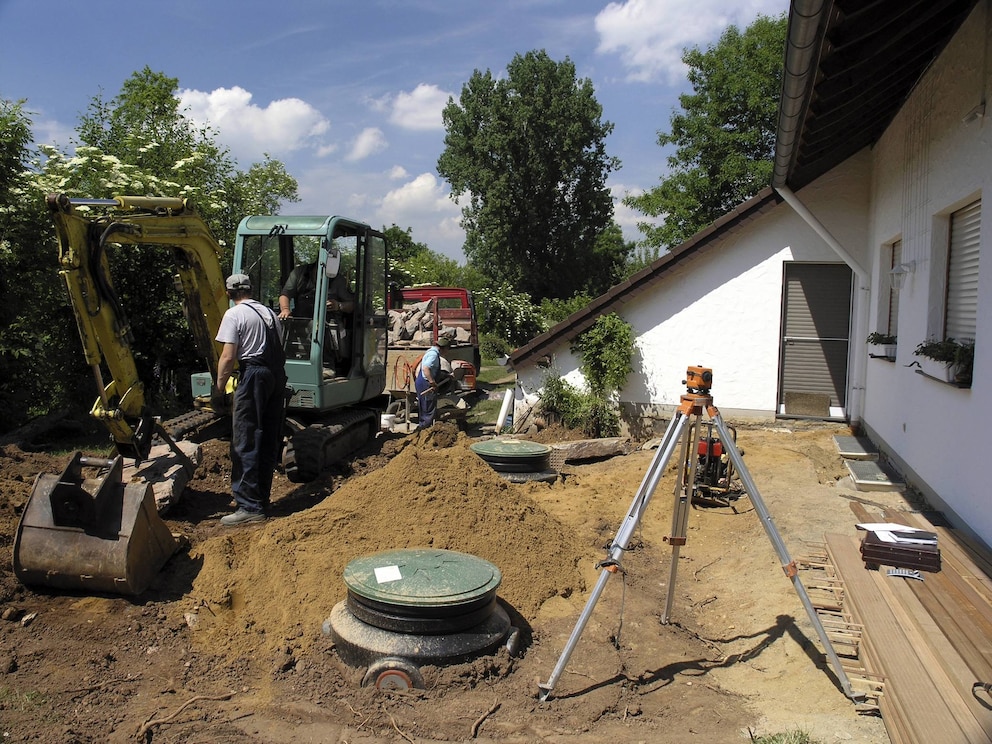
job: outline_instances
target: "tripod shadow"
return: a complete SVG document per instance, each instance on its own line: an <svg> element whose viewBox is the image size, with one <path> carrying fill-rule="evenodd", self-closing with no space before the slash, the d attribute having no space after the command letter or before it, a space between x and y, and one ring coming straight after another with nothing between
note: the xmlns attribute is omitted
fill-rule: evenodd
<svg viewBox="0 0 992 744"><path fill-rule="evenodd" d="M778 615L774 625L750 634L745 634L724 638L706 640L711 643L724 644L752 639L757 642L746 650L728 655L720 660L706 659L681 660L635 676L623 672L570 693L554 695L560 699L578 698L591 692L618 684L634 686L640 694L647 694L661 689L673 683L679 674L702 677L714 669L727 668L756 659L775 642L787 636L797 643L816 668L822 672L828 672L830 668L823 655L811 640L796 626L795 618L789 615ZM676 623L671 624L687 634L700 638L697 634ZM831 678L836 688L843 693L843 688L831 672Z"/></svg>

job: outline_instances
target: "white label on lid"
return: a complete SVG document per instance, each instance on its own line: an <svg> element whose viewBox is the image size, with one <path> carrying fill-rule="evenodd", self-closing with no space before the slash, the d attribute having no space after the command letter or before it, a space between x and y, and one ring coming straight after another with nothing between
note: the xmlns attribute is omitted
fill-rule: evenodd
<svg viewBox="0 0 992 744"><path fill-rule="evenodd" d="M397 565L391 565L389 566L379 567L375 569L375 575L378 583L381 584L399 580L403 578Z"/></svg>

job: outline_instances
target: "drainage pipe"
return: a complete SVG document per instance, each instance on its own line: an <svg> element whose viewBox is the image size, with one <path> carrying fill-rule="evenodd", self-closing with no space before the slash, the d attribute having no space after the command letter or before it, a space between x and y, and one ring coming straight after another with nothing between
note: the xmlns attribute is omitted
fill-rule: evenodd
<svg viewBox="0 0 992 744"><path fill-rule="evenodd" d="M513 401L514 393L514 389L507 389L504 394L504 398L495 425L496 434L499 434L503 429L506 419L510 412Z"/></svg>

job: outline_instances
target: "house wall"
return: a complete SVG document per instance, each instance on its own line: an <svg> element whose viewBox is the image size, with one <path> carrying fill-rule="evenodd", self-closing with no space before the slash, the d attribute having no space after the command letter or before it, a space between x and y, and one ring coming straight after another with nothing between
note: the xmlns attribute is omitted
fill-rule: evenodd
<svg viewBox="0 0 992 744"><path fill-rule="evenodd" d="M679 264L645 292L625 303L617 312L633 327L636 339L634 370L619 398L629 433L643 437L661 433L685 390L684 382L687 365L701 365L714 368L714 400L727 420L772 420L777 409L784 264L789 261L838 262L840 258L789 205L781 204ZM866 206L869 159L860 155L837 168L825 179L798 195L836 239L864 265L869 262ZM548 369L522 364L517 370L517 421L536 400ZM551 353L553 370L578 387L585 385L576 359L563 343Z"/></svg>
<svg viewBox="0 0 992 744"><path fill-rule="evenodd" d="M899 292L898 345L895 363L869 358L865 376L864 424L869 434L907 477L938 508L946 509L954 520L988 544L992 544L992 511L989 507L988 480L980 464L988 438L989 413L992 409L992 336L992 259L983 255L980 261L978 332L972 389L960 389L918 374L912 365L916 344L942 333L940 308L943 303L944 266L941 257L947 241L947 214L979 196L983 197L982 255L992 236L992 120L988 116L964 123L963 117L990 95L989 48L992 31L984 2L977 7L940 58L931 67L872 152L871 223L872 304L868 314L874 330L888 297L885 245L898 238L902 240L903 262L915 261L915 269Z"/></svg>

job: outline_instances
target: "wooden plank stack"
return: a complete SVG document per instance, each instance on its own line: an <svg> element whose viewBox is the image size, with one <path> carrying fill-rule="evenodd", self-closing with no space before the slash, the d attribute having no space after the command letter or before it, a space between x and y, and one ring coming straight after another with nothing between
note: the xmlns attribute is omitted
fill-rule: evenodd
<svg viewBox="0 0 992 744"><path fill-rule="evenodd" d="M824 611L842 614L847 624L861 631L853 646L856 657L851 668L864 679L880 679L878 705L892 744L912 744L992 742L992 584L992 557L952 528L933 523L919 514L887 510L883 520L937 533L942 561L938 571L910 577L889 575L888 566L864 561L860 540L850 535L826 534L826 563L837 586L835 608L824 606ZM859 504L851 504L859 522L879 521Z"/></svg>

